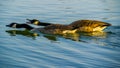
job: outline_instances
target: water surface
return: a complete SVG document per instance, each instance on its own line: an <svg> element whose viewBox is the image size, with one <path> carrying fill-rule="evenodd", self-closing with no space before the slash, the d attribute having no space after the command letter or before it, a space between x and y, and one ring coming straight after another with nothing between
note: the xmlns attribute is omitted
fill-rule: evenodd
<svg viewBox="0 0 120 68"><path fill-rule="evenodd" d="M85 0L34 0L1 0L0 3L0 28L1 26L0 33L0 68L119 68L120 66L120 52L119 54L120 48L120 23L119 25L120 19L120 8L119 10L120 4L120 0L91 0L93 1ZM45 34L38 32L30 32L23 29L17 29L9 28L4 25L6 25L12 22L24 23L26 22L25 18L34 19L39 19L40 21L54 23L64 24L68 24L74 21L83 19L98 20L111 23L113 25L104 31L106 32L98 33L81 34L65 35L64 36L52 35Z"/></svg>

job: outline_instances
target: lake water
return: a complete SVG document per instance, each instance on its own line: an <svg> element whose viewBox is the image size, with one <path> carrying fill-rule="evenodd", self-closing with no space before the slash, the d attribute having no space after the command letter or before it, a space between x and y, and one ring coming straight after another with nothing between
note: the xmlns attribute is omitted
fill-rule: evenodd
<svg viewBox="0 0 120 68"><path fill-rule="evenodd" d="M120 0L0 0L0 68L120 68L120 4ZM53 35L44 34L39 32L37 32L38 35L34 32L25 31L24 29L17 29L9 28L4 25L6 25L12 22L24 23L26 22L25 18L34 19L39 19L40 21L54 23L64 24L68 24L74 21L83 19L98 20L110 23L112 24L112 26L106 29L105 32L97 33L79 34L67 35L63 36Z"/></svg>

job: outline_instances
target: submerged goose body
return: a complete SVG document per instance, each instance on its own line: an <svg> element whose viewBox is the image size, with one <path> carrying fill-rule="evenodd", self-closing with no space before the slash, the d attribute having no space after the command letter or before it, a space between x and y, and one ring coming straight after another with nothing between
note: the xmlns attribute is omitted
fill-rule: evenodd
<svg viewBox="0 0 120 68"><path fill-rule="evenodd" d="M45 27L41 28L34 28L31 26L27 24L20 24L16 23L12 23L8 25L7 26L7 27L20 28L25 28L32 31L39 31L43 33L52 34L63 34L70 33L74 33L78 30L74 29L76 30L72 30L72 27L65 25L56 24L52 25L49 25Z"/></svg>
<svg viewBox="0 0 120 68"><path fill-rule="evenodd" d="M65 27L69 29L77 29L77 31L82 32L88 32L101 31L105 29L107 27L112 25L110 24L105 22L93 20L77 20L79 21L75 21L70 24L66 25L67 26L71 27L72 28ZM48 23L40 22L39 20L33 19L34 20L27 19L29 22L28 23L41 26L46 26L44 27L52 25L50 26L53 26L49 28L53 28L56 27L54 28L59 27L59 26L54 25L56 24ZM60 27L63 28L64 30L65 26L64 28L62 27ZM61 25L60 23L59 25Z"/></svg>

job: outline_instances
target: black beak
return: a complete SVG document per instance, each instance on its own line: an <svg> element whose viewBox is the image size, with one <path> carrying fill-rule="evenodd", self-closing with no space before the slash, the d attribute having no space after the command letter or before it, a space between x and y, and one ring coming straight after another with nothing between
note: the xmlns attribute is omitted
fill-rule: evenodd
<svg viewBox="0 0 120 68"><path fill-rule="evenodd" d="M29 21L31 19L25 19Z"/></svg>
<svg viewBox="0 0 120 68"><path fill-rule="evenodd" d="M27 24L31 24L31 22L26 22Z"/></svg>
<svg viewBox="0 0 120 68"><path fill-rule="evenodd" d="M6 25L6 27L10 27L10 25Z"/></svg>
<svg viewBox="0 0 120 68"><path fill-rule="evenodd" d="M26 22L27 24L31 24L31 20L29 19L25 19L29 22Z"/></svg>
<svg viewBox="0 0 120 68"><path fill-rule="evenodd" d="M30 19L26 19L28 21L32 21Z"/></svg>

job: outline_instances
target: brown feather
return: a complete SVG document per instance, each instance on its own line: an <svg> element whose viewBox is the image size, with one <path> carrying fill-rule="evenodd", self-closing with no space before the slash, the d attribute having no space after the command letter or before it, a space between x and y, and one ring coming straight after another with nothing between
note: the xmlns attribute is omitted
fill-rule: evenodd
<svg viewBox="0 0 120 68"><path fill-rule="evenodd" d="M73 27L73 29L78 29L78 31L90 32L95 31L93 30L97 27L100 27L101 29L106 26L111 26L111 24L105 22L93 20L80 20L73 22L69 25Z"/></svg>

